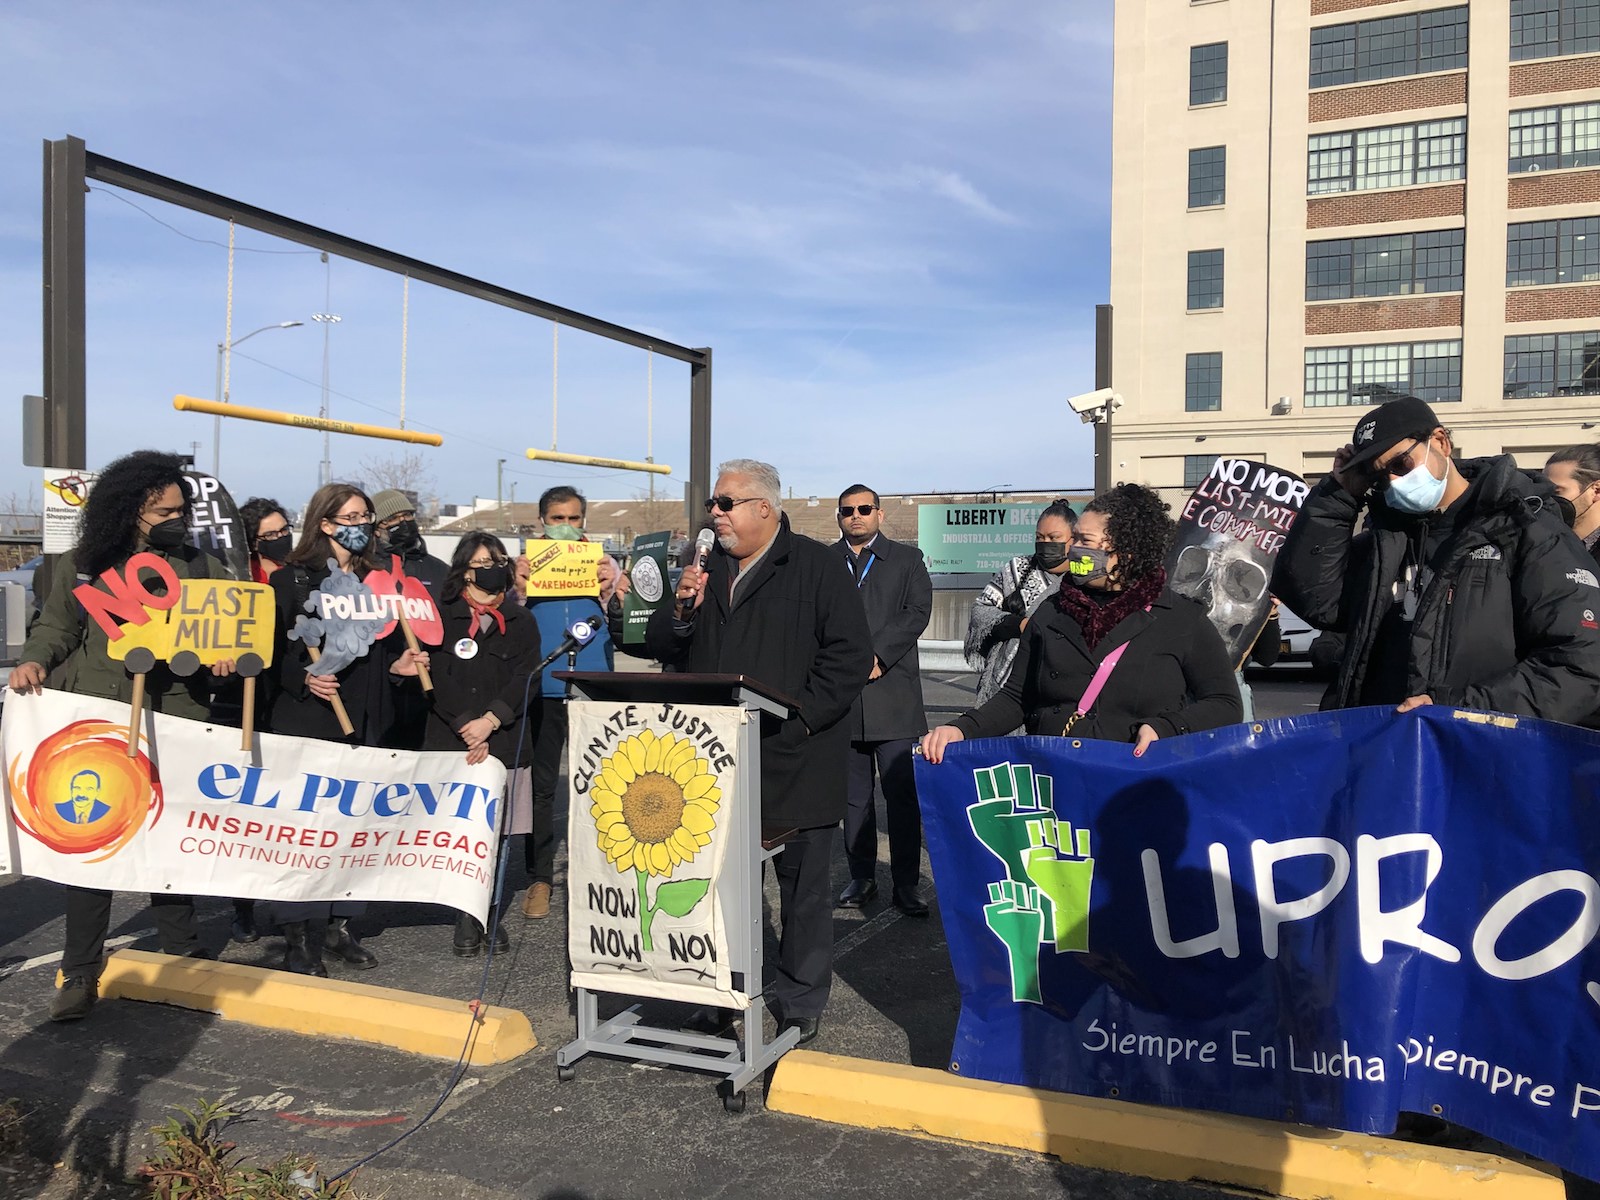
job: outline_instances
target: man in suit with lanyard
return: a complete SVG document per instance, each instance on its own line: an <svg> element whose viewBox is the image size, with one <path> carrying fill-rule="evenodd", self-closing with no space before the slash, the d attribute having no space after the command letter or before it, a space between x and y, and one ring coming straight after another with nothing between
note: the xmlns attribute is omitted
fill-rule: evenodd
<svg viewBox="0 0 1600 1200"><path fill-rule="evenodd" d="M844 557L866 608L875 658L869 681L852 710L845 843L852 878L837 900L837 907L861 909L876 895L877 836L875 774L884 796L893 905L907 916L926 918L930 912L918 889L922 843L920 811L915 786L911 747L927 730L917 645L931 615L932 585L923 557L916 547L893 541L881 533L883 515L879 495L866 485L853 485L839 496L838 520L843 537L833 547Z"/></svg>

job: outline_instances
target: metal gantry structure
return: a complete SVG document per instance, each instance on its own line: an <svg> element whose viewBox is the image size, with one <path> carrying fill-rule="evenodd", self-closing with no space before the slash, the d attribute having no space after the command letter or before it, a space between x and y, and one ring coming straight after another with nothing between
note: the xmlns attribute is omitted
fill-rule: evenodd
<svg viewBox="0 0 1600 1200"><path fill-rule="evenodd" d="M690 472L685 491L687 526L697 524L712 483L711 442L712 350L681 346L632 329L290 218L87 150L82 138L69 137L44 143L43 303L44 435L47 461L53 465L86 467L86 302L85 197L89 181L113 186L305 246L689 364L690 368ZM508 432L508 446L526 443Z"/></svg>

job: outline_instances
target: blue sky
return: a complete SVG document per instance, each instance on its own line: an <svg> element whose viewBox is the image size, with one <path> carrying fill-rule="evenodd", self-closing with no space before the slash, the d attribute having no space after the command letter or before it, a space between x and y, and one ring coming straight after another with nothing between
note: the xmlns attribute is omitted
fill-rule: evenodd
<svg viewBox="0 0 1600 1200"><path fill-rule="evenodd" d="M1092 308L1107 292L1110 111L1110 4L1057 2L426 4L8 3L0 20L0 387L19 434L18 396L40 390L40 142L74 133L98 153L687 345L714 347L714 456L770 459L796 495L826 494L860 478L884 491L1085 486L1091 478L1091 438L1062 402L1092 385ZM212 454L212 419L171 410L173 393L210 396L227 314L227 224L96 185L88 198L89 467L141 445ZM406 339L407 420L446 436L426 461L443 500L494 494L497 457L525 500L553 482L574 482L594 498L637 495L645 477L527 462L523 450L551 444L552 342L550 324L414 283ZM333 416L394 425L400 396L402 288L399 278L240 230L234 270L233 336L286 319L305 327L261 333L232 356L230 394L237 403L315 413L321 401L322 334L310 320L331 284ZM559 345L560 449L625 458L645 457L647 390L654 391L654 457L687 476L688 368L566 329ZM315 486L321 435L232 420L224 424L221 474L233 492L301 503ZM333 438L334 475L363 478L363 463L397 454L396 443ZM34 480L15 452L0 459L0 497Z"/></svg>

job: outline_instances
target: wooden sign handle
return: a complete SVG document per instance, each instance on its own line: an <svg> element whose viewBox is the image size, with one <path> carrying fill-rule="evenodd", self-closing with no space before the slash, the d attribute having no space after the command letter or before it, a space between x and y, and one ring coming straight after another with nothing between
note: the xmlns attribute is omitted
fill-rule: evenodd
<svg viewBox="0 0 1600 1200"><path fill-rule="evenodd" d="M331 704L344 734L349 737L354 734L355 730L341 697L336 694L331 699ZM313 646L307 646L310 661L314 664L320 660L320 649Z"/></svg>
<svg viewBox="0 0 1600 1200"><path fill-rule="evenodd" d="M243 690L242 719L242 733L241 750L247 753L251 751L253 742L256 700L256 677L248 677L244 679Z"/></svg>
<svg viewBox="0 0 1600 1200"><path fill-rule="evenodd" d="M131 708L126 748L127 757L133 759L138 757L139 749L139 735L146 690L146 673L138 672L132 676Z"/></svg>
<svg viewBox="0 0 1600 1200"><path fill-rule="evenodd" d="M408 647L413 653L420 653L420 645L403 611L401 611L399 617L399 624ZM428 668L419 663L417 667L417 673L424 692L433 692L433 686Z"/></svg>

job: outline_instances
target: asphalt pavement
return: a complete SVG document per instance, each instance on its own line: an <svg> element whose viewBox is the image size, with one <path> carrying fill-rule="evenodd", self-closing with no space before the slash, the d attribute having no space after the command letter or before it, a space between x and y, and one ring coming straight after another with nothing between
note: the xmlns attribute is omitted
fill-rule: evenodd
<svg viewBox="0 0 1600 1200"><path fill-rule="evenodd" d="M486 999L527 1012L541 1045L516 1063L468 1071L426 1124L363 1171L364 1186L395 1200L541 1198L560 1200L677 1196L905 1198L1127 1197L1154 1200L1222 1195L1213 1189L1088 1171L1042 1156L824 1124L767 1111L756 1087L742 1116L725 1113L710 1075L589 1057L569 1084L557 1081L553 1054L575 1027L565 978L565 889L558 878L550 919L509 918L513 950L488 964ZM119 1175L135 1167L149 1146L148 1132L173 1106L220 1099L246 1114L230 1133L250 1157L309 1154L331 1173L378 1151L432 1112L453 1072L451 1064L363 1046L232 1024L204 1015L150 1004L106 1001L81 1024L55 1027L44 1020L63 937L61 889L37 879L0 882L0 1097L15 1097L32 1111L33 1150L44 1158ZM835 991L814 1049L939 1069L945 1067L959 1007L936 906L931 920L906 919L880 899L861 912L837 912ZM333 968L335 976L469 1001L484 983L485 959L456 959L449 948L454 914L429 906L383 904L355 925L382 965L360 975ZM201 899L202 936L228 960L274 966L283 952L276 937L245 946L227 941L232 908L225 899ZM1314 709L1322 687L1289 667L1255 679L1261 716L1291 715ZM157 949L142 897L119 896L112 921L115 944ZM972 677L931 673L925 680L931 718L941 720L971 703ZM525 880L516 847L508 880L519 896ZM841 852L833 865L836 890L849 878ZM663 1005L645 1013L665 1020L683 1010Z"/></svg>

